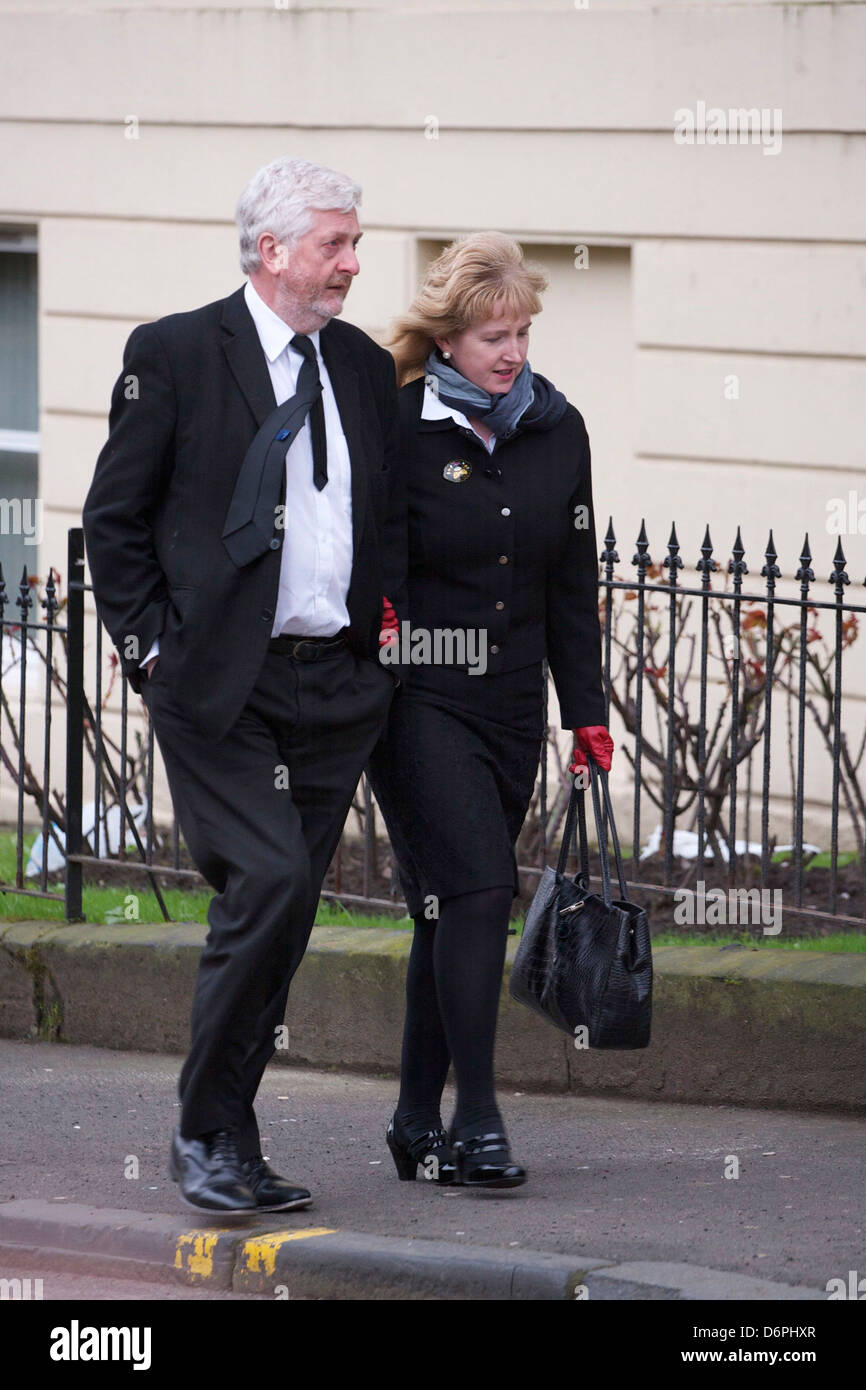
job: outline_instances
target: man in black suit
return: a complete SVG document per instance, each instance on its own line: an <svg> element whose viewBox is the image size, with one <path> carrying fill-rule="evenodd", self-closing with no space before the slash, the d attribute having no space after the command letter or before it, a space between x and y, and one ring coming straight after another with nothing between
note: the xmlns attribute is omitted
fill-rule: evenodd
<svg viewBox="0 0 866 1390"><path fill-rule="evenodd" d="M273 1173L263 1157L252 1103L284 1018L289 983L307 947L322 883L363 768L384 724L396 680L378 659L384 600L405 611L406 492L396 464L396 386L393 360L364 333L335 319L358 267L358 187L342 174L287 157L258 170L237 205L242 267L249 283L222 301L137 327L130 336L111 404L108 440L100 455L83 513L88 556L98 612L120 653L124 673L146 703L161 750L177 815L192 857L215 891L192 1007L190 1051L180 1076L181 1119L172 1144L171 1171L187 1203L212 1212L309 1206L310 1191Z"/></svg>

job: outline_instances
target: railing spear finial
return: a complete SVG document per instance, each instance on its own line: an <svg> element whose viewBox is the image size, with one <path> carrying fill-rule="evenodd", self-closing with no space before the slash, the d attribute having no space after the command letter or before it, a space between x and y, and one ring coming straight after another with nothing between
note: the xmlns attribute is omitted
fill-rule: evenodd
<svg viewBox="0 0 866 1390"><path fill-rule="evenodd" d="M639 569L639 581L643 579L645 571L653 564L649 552L649 545L645 527L645 520L642 519L638 538L636 544L637 550L631 563Z"/></svg>
<svg viewBox="0 0 866 1390"><path fill-rule="evenodd" d="M833 572L828 578L828 582L834 585L837 598L841 598L843 594L843 586L851 583L850 579L845 570L846 559L841 544L841 536L837 540L837 546L833 561Z"/></svg>
<svg viewBox="0 0 866 1390"><path fill-rule="evenodd" d="M677 584L676 571L684 567L684 563L679 554L680 547L676 533L675 524L672 522L671 534L667 546L669 552L662 565L669 570L669 580L672 586Z"/></svg>
<svg viewBox="0 0 866 1390"><path fill-rule="evenodd" d="M604 539L604 548L600 554L599 558L601 563L605 564L608 572L607 577L611 579L613 570L613 565L619 561L619 557L615 548L616 540L611 516L609 519L608 529Z"/></svg>
<svg viewBox="0 0 866 1390"><path fill-rule="evenodd" d="M807 532L804 538L803 548L801 552L799 567L794 578L800 581L802 594L805 596L808 591L809 583L814 582L815 576L811 564L812 556Z"/></svg>
<svg viewBox="0 0 866 1390"><path fill-rule="evenodd" d="M709 531L708 523L705 529L705 535L701 547L701 557L696 563L696 570L704 576L708 585L709 579L709 574L718 570L718 564L712 557L713 547Z"/></svg>

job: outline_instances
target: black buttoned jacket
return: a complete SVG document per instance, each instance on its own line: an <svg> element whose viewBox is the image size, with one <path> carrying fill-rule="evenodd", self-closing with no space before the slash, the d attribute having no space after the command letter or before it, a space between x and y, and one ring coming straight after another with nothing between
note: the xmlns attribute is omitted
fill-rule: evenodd
<svg viewBox="0 0 866 1390"><path fill-rule="evenodd" d="M120 653L122 668L137 692L145 677L139 665L158 636L161 668L175 701L216 740L229 730L251 693L270 639L278 591L282 545L292 542L292 515L275 532L275 547L242 569L234 564L221 540L237 477L248 447L276 403L265 356L241 288L228 298L136 328L127 342L122 371L112 395L108 439L100 455L83 511L87 554L98 611ZM350 645L360 654L376 660L384 594L400 616L405 612L406 516L403 472L396 467L397 391L393 358L358 328L334 318L320 332L320 348L332 384L351 461L353 559L348 599Z"/></svg>
<svg viewBox="0 0 866 1390"><path fill-rule="evenodd" d="M412 629L487 629L487 673L510 671L547 657L560 704L563 728L605 724L598 593L598 571L588 435L581 415L570 403L562 420L548 431L520 430L489 453L476 435L451 419L421 419L425 381L418 377L399 392L400 454L406 465L409 500L409 607Z"/></svg>

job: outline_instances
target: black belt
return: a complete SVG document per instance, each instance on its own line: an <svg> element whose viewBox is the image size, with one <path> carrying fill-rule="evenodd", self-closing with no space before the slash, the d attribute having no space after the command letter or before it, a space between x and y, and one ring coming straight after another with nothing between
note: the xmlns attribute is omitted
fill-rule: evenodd
<svg viewBox="0 0 866 1390"><path fill-rule="evenodd" d="M289 656L301 661L315 661L334 652L347 645L346 629L331 637L313 637L289 634L283 634L269 640L268 650Z"/></svg>

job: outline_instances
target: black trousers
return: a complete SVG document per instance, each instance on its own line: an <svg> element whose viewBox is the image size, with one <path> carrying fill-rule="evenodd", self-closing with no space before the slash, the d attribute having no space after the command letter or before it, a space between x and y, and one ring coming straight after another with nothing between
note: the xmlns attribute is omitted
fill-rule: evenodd
<svg viewBox="0 0 866 1390"><path fill-rule="evenodd" d="M269 650L250 699L235 725L219 743L211 741L177 707L157 663L143 693L163 758L177 817L192 858L215 892L208 911L209 930L199 966L192 1007L190 1050L180 1076L181 1132L187 1138L234 1125L242 1160L261 1150L253 1103L263 1072L275 1049L277 1032L283 1023L290 981L304 954L315 917L322 882L338 842L360 774L383 727L395 686L389 671L379 662L357 657L343 646L312 662Z"/></svg>

